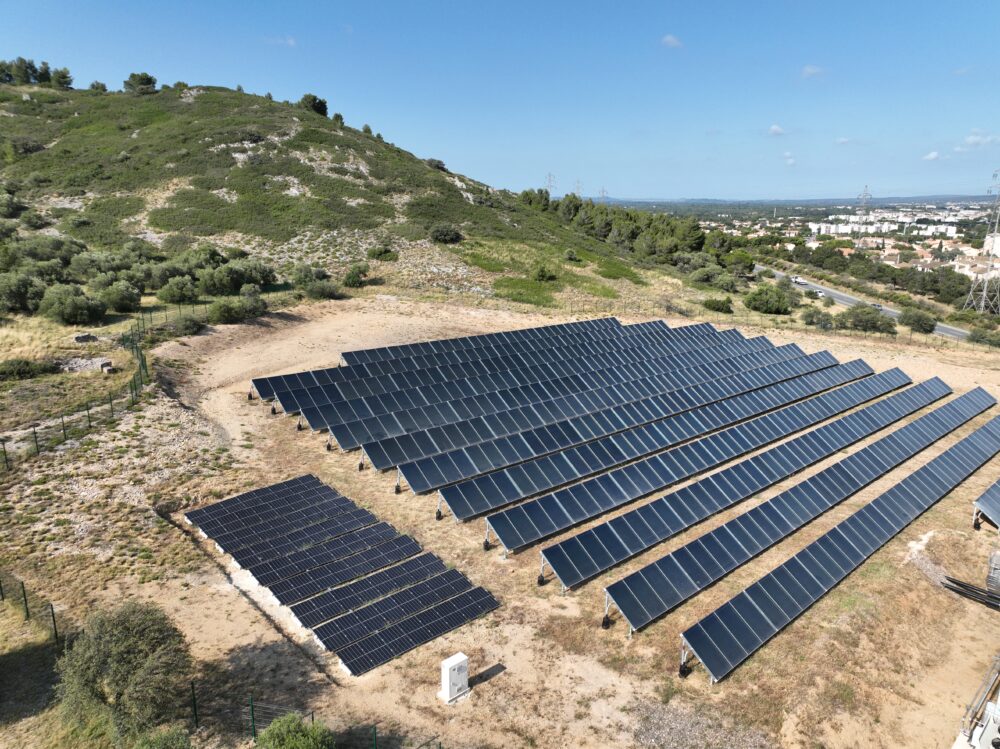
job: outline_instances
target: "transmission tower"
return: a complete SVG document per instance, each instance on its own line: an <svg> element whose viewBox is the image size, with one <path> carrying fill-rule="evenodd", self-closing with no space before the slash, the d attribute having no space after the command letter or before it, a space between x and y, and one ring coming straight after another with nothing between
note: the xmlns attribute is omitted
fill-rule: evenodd
<svg viewBox="0 0 1000 749"><path fill-rule="evenodd" d="M574 193L579 197L582 193L582 187L581 183L579 179L576 179L574 187Z"/></svg>
<svg viewBox="0 0 1000 749"><path fill-rule="evenodd" d="M602 203L607 203L607 193L606 189L602 186L599 191L600 201Z"/></svg>
<svg viewBox="0 0 1000 749"><path fill-rule="evenodd" d="M963 309L971 309L983 314L1000 315L1000 259L997 254L1000 250L1000 169L993 172L993 182L987 193L995 195L991 213L988 217L988 224L986 240L990 243L990 249L987 256L988 260L985 273L973 277L971 288Z"/></svg>
<svg viewBox="0 0 1000 749"><path fill-rule="evenodd" d="M552 194L555 184L555 177L550 171L546 176L545 183L547 191Z"/></svg>
<svg viewBox="0 0 1000 749"><path fill-rule="evenodd" d="M858 196L858 206L857 215L859 216L858 229L858 239L860 239L863 233L863 227L865 216L867 216L869 202L872 197L867 184Z"/></svg>

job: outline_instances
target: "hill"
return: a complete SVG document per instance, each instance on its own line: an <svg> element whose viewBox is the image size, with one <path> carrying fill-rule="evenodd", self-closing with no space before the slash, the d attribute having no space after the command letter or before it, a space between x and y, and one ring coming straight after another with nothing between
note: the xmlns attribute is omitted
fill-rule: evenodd
<svg viewBox="0 0 1000 749"><path fill-rule="evenodd" d="M643 264L629 244L614 240L610 218L602 235L590 221L574 221L577 211L557 211L557 200L543 210L520 197L451 172L438 159L422 159L372 133L367 124L361 131L297 105L219 87L174 85L148 95L26 86L0 85L0 176L8 193L7 230L16 242L46 237L75 241L70 252L118 253L127 245L133 255L161 262L200 244L249 252L287 274L295 263L309 262L336 273L367 255L400 260L395 264L379 263L379 276L398 286L462 291L550 305L561 291L606 299L618 296L614 279L642 282L631 266ZM442 226L457 228L466 239L456 244L432 242L431 229ZM697 228L684 223L678 230L699 235ZM624 210L590 205L608 215ZM675 220L663 216L659 224L672 227Z"/></svg>

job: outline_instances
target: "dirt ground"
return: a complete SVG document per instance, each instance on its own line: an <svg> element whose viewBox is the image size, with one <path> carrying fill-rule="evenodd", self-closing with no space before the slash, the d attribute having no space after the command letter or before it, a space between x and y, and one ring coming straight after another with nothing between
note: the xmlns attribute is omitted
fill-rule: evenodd
<svg viewBox="0 0 1000 749"><path fill-rule="evenodd" d="M249 378L334 365L341 351L564 321L558 317L381 296L303 306L252 325L228 327L160 346L154 353L172 398L158 397L145 409L142 430L181 427L186 443L168 454L178 465L148 483L145 500L166 503L169 509L196 505L306 472L314 473L417 540L500 598L502 608L357 679L340 670L336 658L317 651L304 631L213 551L172 525L155 525L158 540L149 547L169 553L174 572L143 573L141 553L127 573L104 578L99 597L108 601L132 594L160 602L184 630L206 675L233 697L211 707L232 710L251 689L258 700L308 708L336 728L378 722L380 735L406 736L406 745L483 746L939 746L952 744L962 715L1000 641L1000 617L942 590L933 580L942 571L981 584L988 552L999 544L995 529L971 530L971 500L1000 475L1000 460L989 465L913 524L722 683L712 686L700 666L685 681L676 677L680 632L853 511L999 411L995 407L629 640L619 617L608 631L600 629L605 586L837 460L825 461L563 596L556 584L537 587L538 549L505 558L497 551L482 552L483 522L434 521L435 498L393 493L394 476L357 470L357 455L324 451L325 436L295 429L295 421L247 398ZM879 371L898 365L916 381L938 374L959 394L980 384L1000 399L1000 357L963 348L930 349L877 340L746 328L747 336L766 332L776 344L794 341L810 352L827 348L842 361L862 357ZM436 699L440 661L458 650L469 655L472 678L480 678L469 699L447 708ZM131 476L165 460L152 445L138 465L117 463L120 484L103 495L108 502L141 502L124 494ZM56 488L40 498L27 482L14 488L14 496L61 507L74 493ZM184 472L202 465L212 455L211 469L192 478ZM84 506L92 523L97 498Z"/></svg>

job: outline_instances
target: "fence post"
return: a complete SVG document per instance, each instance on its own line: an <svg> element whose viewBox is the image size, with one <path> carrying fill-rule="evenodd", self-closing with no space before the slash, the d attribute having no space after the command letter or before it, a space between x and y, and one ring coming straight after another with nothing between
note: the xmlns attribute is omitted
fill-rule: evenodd
<svg viewBox="0 0 1000 749"><path fill-rule="evenodd" d="M38 438L35 426L32 426L32 430L33 438L36 449L36 455L40 455L40 449L39 445Z"/></svg>
<svg viewBox="0 0 1000 749"><path fill-rule="evenodd" d="M373 749L377 749L377 727L373 724L372 729Z"/></svg>
<svg viewBox="0 0 1000 749"><path fill-rule="evenodd" d="M91 416L89 407L89 403L88 403L86 404L85 405L86 413L88 424L88 429L92 428Z"/></svg>
<svg viewBox="0 0 1000 749"><path fill-rule="evenodd" d="M54 606L50 601L49 605L55 644L58 648L59 640L56 618L54 611Z"/></svg>
<svg viewBox="0 0 1000 749"><path fill-rule="evenodd" d="M196 731L199 727L199 719L198 714L196 693L194 679L191 682L191 698L192 702L193 720Z"/></svg>
<svg viewBox="0 0 1000 749"><path fill-rule="evenodd" d="M251 734L255 741L257 737L255 719L254 705L252 693L251 692L249 699L250 718L251 728Z"/></svg>
<svg viewBox="0 0 1000 749"><path fill-rule="evenodd" d="M23 581L20 582L21 586L25 616L26 620L30 620L30 611L26 591L25 585Z"/></svg>
<svg viewBox="0 0 1000 749"><path fill-rule="evenodd" d="M108 397L111 416L112 417L114 416L113 403L113 397L111 393L109 391L109 399Z"/></svg>
<svg viewBox="0 0 1000 749"><path fill-rule="evenodd" d="M64 440L68 440L68 435L65 423L64 415L60 415L62 429L64 436Z"/></svg>
<svg viewBox="0 0 1000 749"><path fill-rule="evenodd" d="M3 587L3 581L1 576L0 578L0 602L4 602L5 601L5 597Z"/></svg>
<svg viewBox="0 0 1000 749"><path fill-rule="evenodd" d="M0 440L0 449L2 449L4 463L6 471L10 472L10 465L7 453L6 448L5 440ZM2 600L2 595L0 595L0 600Z"/></svg>

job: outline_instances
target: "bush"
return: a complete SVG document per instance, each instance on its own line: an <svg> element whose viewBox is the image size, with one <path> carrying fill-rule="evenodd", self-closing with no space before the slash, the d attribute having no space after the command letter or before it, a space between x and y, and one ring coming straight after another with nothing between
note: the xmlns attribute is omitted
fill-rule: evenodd
<svg viewBox="0 0 1000 749"><path fill-rule="evenodd" d="M710 283L713 287L721 291L731 293L736 293L739 289L740 284L738 279L733 275L729 273L721 273Z"/></svg>
<svg viewBox="0 0 1000 749"><path fill-rule="evenodd" d="M827 312L822 311L814 307L808 307L801 313L801 321L807 325L818 327L824 330L828 330L832 328L834 324L833 317Z"/></svg>
<svg viewBox="0 0 1000 749"><path fill-rule="evenodd" d="M312 299L337 299L340 295L339 289L336 284L329 280L324 279L311 282L303 287L305 294Z"/></svg>
<svg viewBox="0 0 1000 749"><path fill-rule="evenodd" d="M239 293L241 297L259 297L261 294L261 288L259 285L252 283L247 283L242 286Z"/></svg>
<svg viewBox="0 0 1000 749"><path fill-rule="evenodd" d="M0 275L0 312L25 312L30 313L37 310L46 290L44 282L37 278L21 273L5 273Z"/></svg>
<svg viewBox="0 0 1000 749"><path fill-rule="evenodd" d="M191 658L185 638L161 609L150 603L128 602L110 611L101 611L91 616L71 649L56 663L60 679L57 691L63 709L70 718L83 721L97 708L108 711L119 736L132 736L168 721L176 716L178 708L186 702Z"/></svg>
<svg viewBox="0 0 1000 749"><path fill-rule="evenodd" d="M850 329L866 332L877 332L896 335L896 325L894 320L884 315L874 308L866 304L857 304L836 316L834 321L837 328Z"/></svg>
<svg viewBox="0 0 1000 749"><path fill-rule="evenodd" d="M157 81L155 77L147 73L142 72L140 73L132 73L123 83L123 88L125 92L137 95L155 94Z"/></svg>
<svg viewBox="0 0 1000 749"><path fill-rule="evenodd" d="M533 271L531 277L532 280L540 282L547 282L556 280L557 276L548 266L541 264L536 267Z"/></svg>
<svg viewBox="0 0 1000 749"><path fill-rule="evenodd" d="M258 296L220 299L214 302L208 308L208 321L213 324L233 324L257 317L265 313L267 309L266 302Z"/></svg>
<svg viewBox="0 0 1000 749"><path fill-rule="evenodd" d="M768 268L763 268L757 275L761 278L766 278L768 279L775 278L775 274L774 271Z"/></svg>
<svg viewBox="0 0 1000 749"><path fill-rule="evenodd" d="M898 320L900 324L905 326L916 332L927 334L933 333L936 327L936 321L933 315L917 309L911 308L907 308L902 311Z"/></svg>
<svg viewBox="0 0 1000 749"><path fill-rule="evenodd" d="M306 723L298 714L290 713L275 720L258 736L257 745L260 749L335 749L334 733L320 723Z"/></svg>
<svg viewBox="0 0 1000 749"><path fill-rule="evenodd" d="M568 249L565 253L565 258L568 262L575 263L580 262L580 258L574 249Z"/></svg>
<svg viewBox="0 0 1000 749"><path fill-rule="evenodd" d="M133 749L190 749L191 745L190 738L186 731L179 727L175 727L167 730L157 731L149 733L140 738L134 745Z"/></svg>
<svg viewBox="0 0 1000 749"><path fill-rule="evenodd" d="M775 285L765 284L750 292L744 299L744 305L749 309L766 314L779 315L787 315L791 313L791 302L785 293Z"/></svg>
<svg viewBox="0 0 1000 749"><path fill-rule="evenodd" d="M317 280L324 280L330 276L324 269L304 264L299 264L294 267L289 275L289 279L293 285L300 288L304 288L310 284Z"/></svg>
<svg viewBox="0 0 1000 749"><path fill-rule="evenodd" d="M310 93L306 93L299 101L298 106L302 108L307 109L324 117L327 117L328 109L327 101Z"/></svg>
<svg viewBox="0 0 1000 749"><path fill-rule="evenodd" d="M101 293L100 298L102 302L116 312L129 312L139 310L141 305L141 293L137 288L127 281L115 281Z"/></svg>
<svg viewBox="0 0 1000 749"><path fill-rule="evenodd" d="M445 244L456 244L463 240L463 236L457 228L449 224L437 224L430 231L430 237L433 241Z"/></svg>
<svg viewBox="0 0 1000 749"><path fill-rule="evenodd" d="M276 273L272 267L256 259L239 259L230 261L216 267L204 267L198 271L198 287L204 293L212 295L229 295L238 293L245 284L254 284L263 287L273 284L276 280Z"/></svg>
<svg viewBox="0 0 1000 749"><path fill-rule="evenodd" d="M70 284L56 284L47 288L39 304L38 310L40 314L65 324L80 325L98 322L103 318L106 310L105 304L99 300L87 297L81 286Z"/></svg>
<svg viewBox="0 0 1000 749"><path fill-rule="evenodd" d="M195 335L204 328L204 323L191 316L184 315L174 319L168 323L168 327L173 334L179 336Z"/></svg>
<svg viewBox="0 0 1000 749"><path fill-rule="evenodd" d="M445 164L442 160L433 158L425 159L425 163L432 168L444 172L448 171Z"/></svg>
<svg viewBox="0 0 1000 749"><path fill-rule="evenodd" d="M822 303L824 307L828 308L834 306L835 302L830 296L825 296Z"/></svg>
<svg viewBox="0 0 1000 749"><path fill-rule="evenodd" d="M377 260L385 262L393 262L399 259L398 253L392 250L391 246L387 243L368 249L367 257L373 260Z"/></svg>
<svg viewBox="0 0 1000 749"><path fill-rule="evenodd" d="M993 332L981 327L977 327L971 331L967 340L971 343L980 343L994 347L1000 347L1000 334Z"/></svg>
<svg viewBox="0 0 1000 749"><path fill-rule="evenodd" d="M364 285L369 269L367 264L355 264L348 270L343 279L343 286L350 288L360 288Z"/></svg>
<svg viewBox="0 0 1000 749"><path fill-rule="evenodd" d="M186 276L176 276L171 278L161 287L157 293L157 298L162 301L169 304L178 304L195 302L198 298L198 291L194 283L190 277Z"/></svg>
<svg viewBox="0 0 1000 749"><path fill-rule="evenodd" d="M702 300L701 304L705 308L711 311L729 314L733 313L732 303L732 299L728 296L724 298L709 298Z"/></svg>
<svg viewBox="0 0 1000 749"><path fill-rule="evenodd" d="M817 291L812 289L809 289L804 292L804 296L809 299L814 300L818 299L819 295Z"/></svg>
<svg viewBox="0 0 1000 749"><path fill-rule="evenodd" d="M34 211L26 211L21 215L20 220L23 226L30 229L37 230L44 228L50 225L51 221L44 216Z"/></svg>
<svg viewBox="0 0 1000 749"><path fill-rule="evenodd" d="M36 361L20 358L15 358L0 361L0 381L21 380L28 379L47 374L51 374L59 371L58 367L54 362Z"/></svg>

